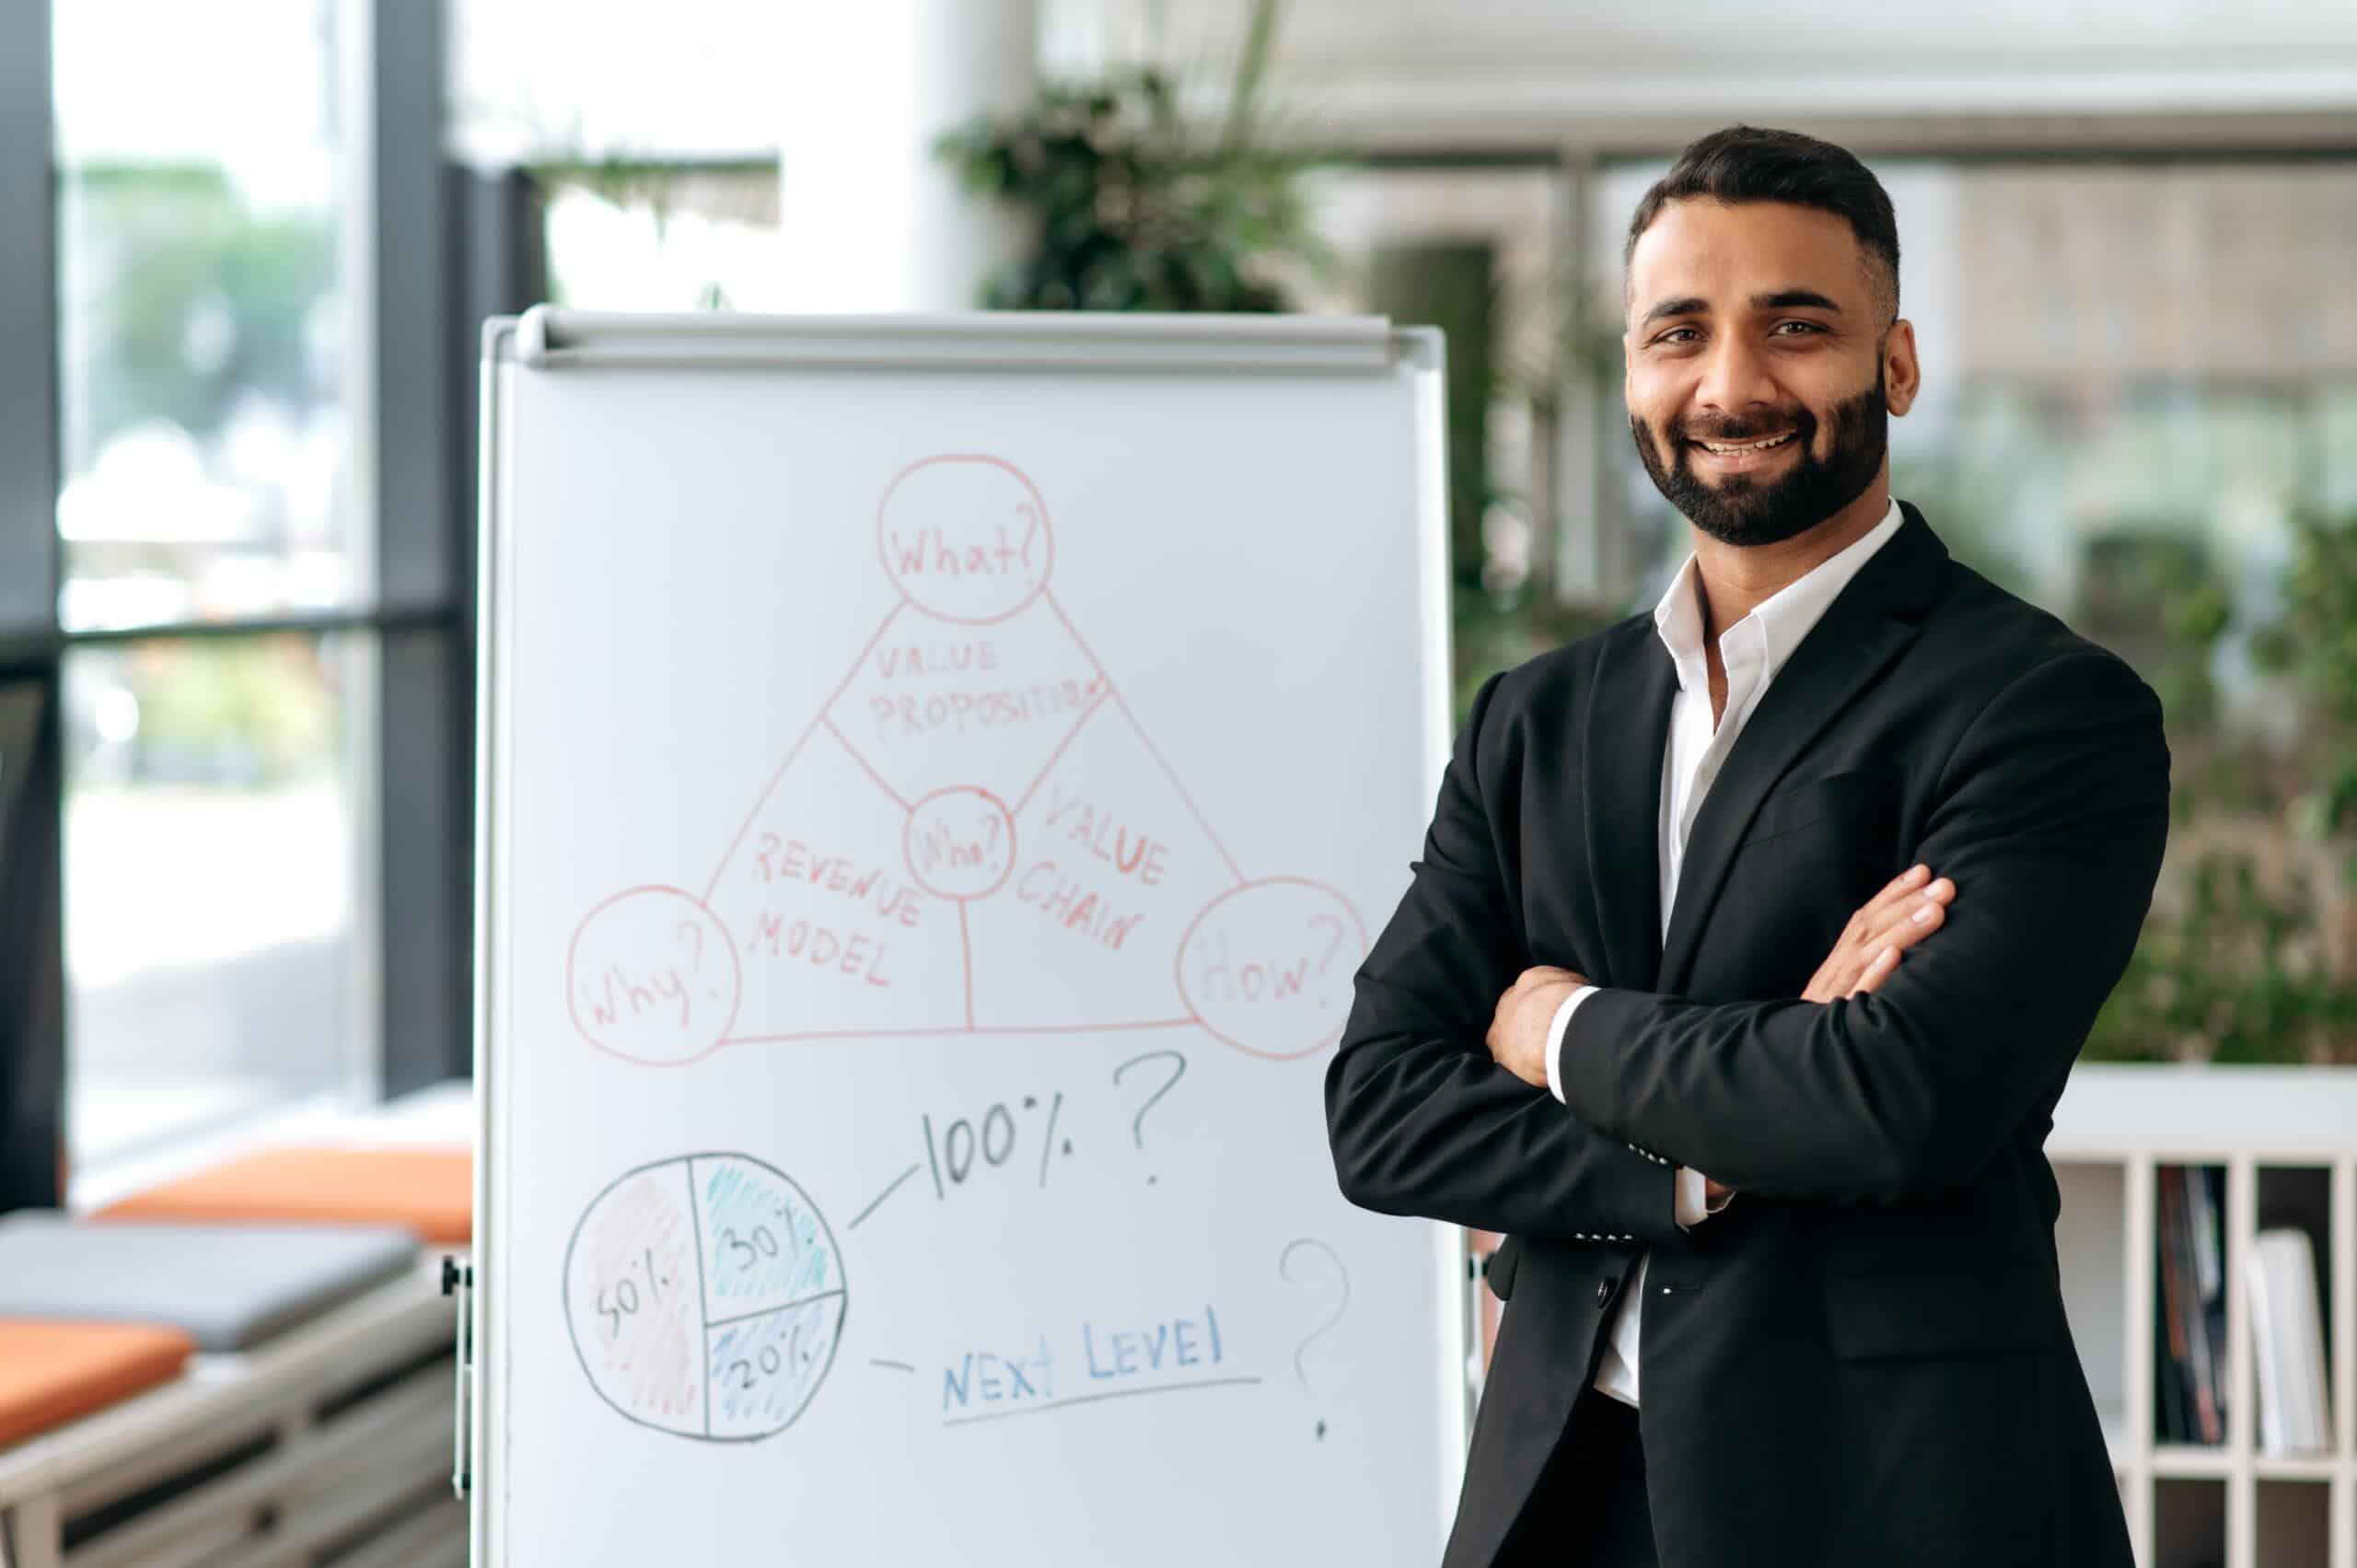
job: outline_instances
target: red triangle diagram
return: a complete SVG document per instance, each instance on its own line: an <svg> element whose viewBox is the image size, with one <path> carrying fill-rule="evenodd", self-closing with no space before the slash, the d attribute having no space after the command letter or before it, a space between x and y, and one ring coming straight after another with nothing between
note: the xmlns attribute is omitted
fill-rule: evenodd
<svg viewBox="0 0 2357 1568"><path fill-rule="evenodd" d="M597 1049L644 1066L686 1066L723 1047L832 1039L1199 1029L1254 1057L1306 1057L1337 1041L1368 939L1359 914L1337 889L1300 875L1246 875L1051 590L1055 542L1044 500L1019 469L994 456L945 453L910 464L885 485L875 519L879 564L900 595L830 697L794 740L701 889L654 883L621 889L586 912L568 948L567 1005L577 1031Z"/></svg>

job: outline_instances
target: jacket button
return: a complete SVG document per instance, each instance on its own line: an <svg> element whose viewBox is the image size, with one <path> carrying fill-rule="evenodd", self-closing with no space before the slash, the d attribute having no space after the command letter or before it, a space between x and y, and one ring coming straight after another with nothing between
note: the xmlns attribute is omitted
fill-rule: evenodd
<svg viewBox="0 0 2357 1568"><path fill-rule="evenodd" d="M1598 1308L1606 1306L1611 1298L1613 1287L1613 1282L1609 1278L1599 1281L1596 1295L1596 1302Z"/></svg>

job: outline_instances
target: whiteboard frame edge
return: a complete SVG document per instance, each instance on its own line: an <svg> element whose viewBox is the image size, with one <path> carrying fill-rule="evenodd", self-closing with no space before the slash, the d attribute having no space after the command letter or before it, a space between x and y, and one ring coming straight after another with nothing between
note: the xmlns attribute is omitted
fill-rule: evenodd
<svg viewBox="0 0 2357 1568"><path fill-rule="evenodd" d="M612 316L562 312L541 304L519 315L489 317L482 331L478 514L474 1041L476 1145L472 1245L477 1274L470 1302L474 1381L468 1454L470 1562L478 1568L501 1568L490 1441L499 1387L481 1373L491 1365L495 1317L489 1305L499 1259L491 1225L491 1138L499 1109L491 1055L493 878L499 831L492 811L492 781L503 757L498 691L500 637L490 635L505 555L500 494L507 474L500 436L507 414L501 393L503 370L612 362L633 366L729 363L810 367L831 362L811 356L588 359L549 344L572 320L659 329L683 325L715 339L747 330L748 321L817 325L838 336L881 325L958 335L980 320L993 324L975 336L1004 346L1009 330L1034 331L1038 313L971 313L944 317L750 318L739 315ZM1448 588L1445 335L1437 326L1394 326L1387 318L1233 318L1242 326L1280 329L1260 334L1280 354L1293 346L1292 368L1327 372L1344 367L1317 357L1305 364L1295 344L1315 335L1283 331L1283 323L1347 323L1350 337L1379 343L1382 362L1364 366L1378 373L1404 374L1414 380L1420 643L1428 653L1424 687L1425 797L1436 799L1450 750L1454 650ZM1463 1226L1431 1221L1435 1266L1434 1305L1445 1344L1437 1360L1435 1555L1445 1547L1460 1492L1472 1399L1467 1370L1474 1338L1461 1282L1469 1236ZM1205 319L1074 315L1085 337L1099 332L1134 351L1146 343L1177 341L1176 324ZM1109 368L1237 369L1246 366L1132 362L1117 357L1086 362ZM862 367L967 363L913 357L842 361ZM976 368L1071 368L1044 358L1007 363L974 359ZM1251 368L1288 368L1255 358ZM1143 325L1148 331L1123 335L1117 329Z"/></svg>
<svg viewBox="0 0 2357 1568"><path fill-rule="evenodd" d="M1416 461L1421 638L1427 654L1423 705L1424 800L1436 801L1451 749L1454 644L1449 589L1445 333L1435 326L1394 327L1399 360L1416 378ZM1459 1497L1474 1396L1469 1372L1476 1330L1468 1315L1472 1294L1464 1289L1469 1234L1463 1226L1433 1221L1442 1347L1435 1434L1438 1539L1432 1543L1434 1561L1444 1551Z"/></svg>
<svg viewBox="0 0 2357 1568"><path fill-rule="evenodd" d="M480 384L477 567L474 972L473 986L475 1136L471 1246L476 1274L470 1302L471 1344L460 1347L461 1376L472 1378L466 1455L469 1472L470 1561L479 1568L490 1568L500 1560L493 1550L493 1512L485 1459L492 1422L493 1388L480 1372L491 1364L489 1294L495 1276L491 1197L492 1129L496 1112L489 1024L493 1003L492 924L493 868L493 772L497 751L498 646L492 630L503 534L498 499L505 470L498 440L505 412L500 385L521 324L516 316L495 316L483 322Z"/></svg>

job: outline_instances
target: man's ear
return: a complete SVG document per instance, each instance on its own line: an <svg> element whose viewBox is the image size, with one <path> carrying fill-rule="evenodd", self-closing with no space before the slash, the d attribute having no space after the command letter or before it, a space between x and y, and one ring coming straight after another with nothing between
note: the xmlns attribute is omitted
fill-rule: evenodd
<svg viewBox="0 0 2357 1568"><path fill-rule="evenodd" d="M1882 350L1887 407L1892 416L1902 416L1909 411L1921 390L1921 374L1912 323L1902 319L1896 320L1885 334Z"/></svg>

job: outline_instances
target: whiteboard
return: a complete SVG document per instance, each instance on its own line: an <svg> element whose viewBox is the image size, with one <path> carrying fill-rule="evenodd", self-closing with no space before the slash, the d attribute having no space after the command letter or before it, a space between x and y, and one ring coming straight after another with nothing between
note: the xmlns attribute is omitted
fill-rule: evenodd
<svg viewBox="0 0 2357 1568"><path fill-rule="evenodd" d="M972 316L871 319L588 316L539 309L486 330L480 691L474 1562L497 1565L668 1562L1219 1564L1436 1560L1463 1452L1463 1255L1448 1228L1356 1212L1339 1198L1324 1133L1321 1080L1364 951L1406 888L1448 741L1439 339L1371 319Z"/></svg>

